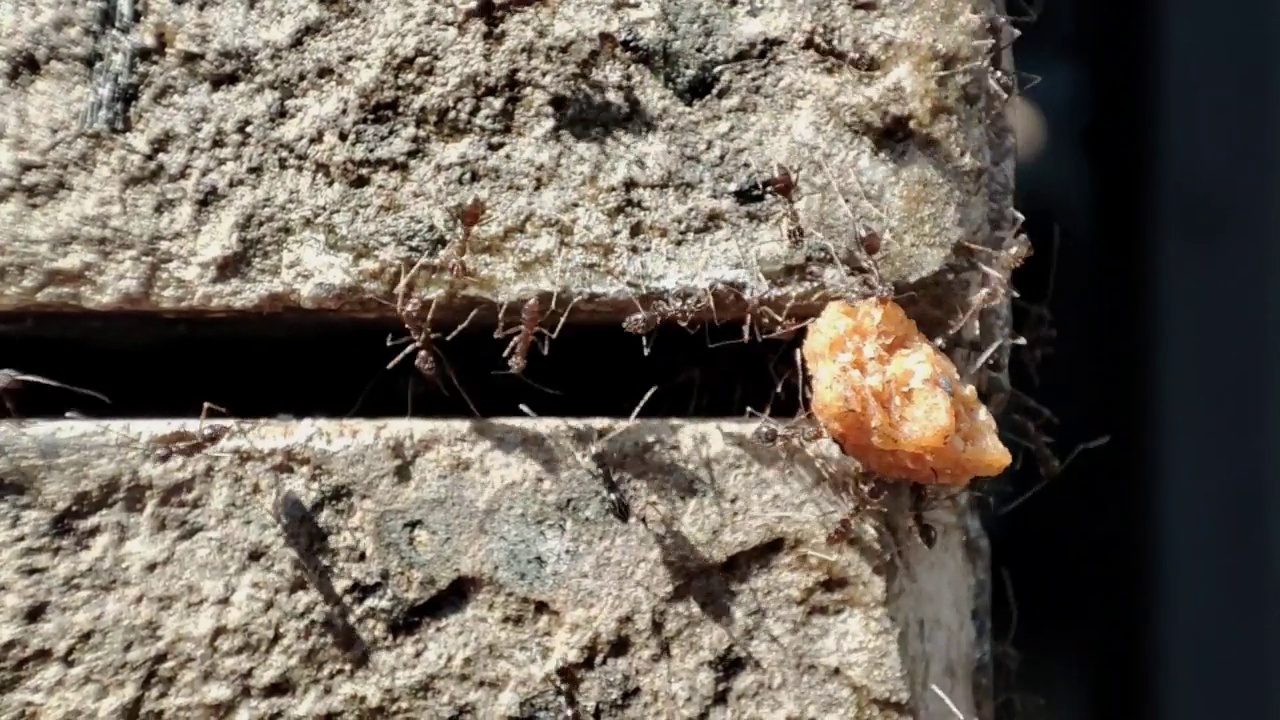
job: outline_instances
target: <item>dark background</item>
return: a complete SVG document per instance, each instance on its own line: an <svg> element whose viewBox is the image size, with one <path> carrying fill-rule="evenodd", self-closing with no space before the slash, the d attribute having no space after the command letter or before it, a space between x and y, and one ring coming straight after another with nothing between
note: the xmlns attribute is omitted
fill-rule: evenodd
<svg viewBox="0 0 1280 720"><path fill-rule="evenodd" d="M1061 418L1053 434L1059 454L1103 434L1113 436L1108 446L1081 454L1060 477L1016 510L990 522L995 564L996 640L1006 639L1016 613L1012 652L997 653L1017 690L999 705L1002 718L1280 718L1276 579L1277 497L1272 454L1276 400L1275 244L1278 191L1275 111L1280 9L1276 3L1104 2L1089 0L1046 0L1013 49L1020 70L1042 78L1024 93L1044 116L1048 141L1038 155L1020 162L1018 200L1038 254L1013 278L1027 301L1042 301L1049 287L1055 226L1061 237L1050 306L1058 333L1056 352L1041 365L1037 397ZM1024 469L1015 482L1024 490L1035 484L1034 470ZM1008 575L1013 603L1008 602L1001 572Z"/></svg>

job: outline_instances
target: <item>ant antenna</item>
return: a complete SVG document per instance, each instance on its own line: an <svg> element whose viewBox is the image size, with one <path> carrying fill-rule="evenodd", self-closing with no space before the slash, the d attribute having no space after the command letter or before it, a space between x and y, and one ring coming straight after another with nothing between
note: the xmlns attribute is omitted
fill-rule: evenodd
<svg viewBox="0 0 1280 720"><path fill-rule="evenodd" d="M16 389L21 382L31 382L68 390L98 399L107 404L111 404L110 400L104 395L95 391L60 382L41 376L23 373L12 369L0 369L0 392Z"/></svg>

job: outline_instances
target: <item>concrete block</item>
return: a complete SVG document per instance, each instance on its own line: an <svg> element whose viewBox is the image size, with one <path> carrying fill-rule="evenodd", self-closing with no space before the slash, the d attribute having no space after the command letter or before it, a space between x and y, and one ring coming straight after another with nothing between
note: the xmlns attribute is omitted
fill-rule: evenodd
<svg viewBox="0 0 1280 720"><path fill-rule="evenodd" d="M847 292L850 249L866 226L884 237L880 269L893 282L910 283L943 270L957 241L986 244L1011 209L1005 154L1011 138L998 115L1004 97L991 76L993 6L985 0L817 3L764 0L729 5L711 0L625 3L603 0L475 3L329 3L294 0L261 4L74 3L40 0L3 18L0 59L0 310L72 309L216 313L304 308L389 315L385 302L402 266L458 249L460 212L474 196L489 207L466 247L467 282L456 283L436 264L418 280L422 292L457 289L445 316L479 302L514 300L557 289L581 298L582 317L618 319L644 293L697 295L720 288L720 302L814 300ZM794 205L775 195L743 205L732 193L774 175L783 166L799 179ZM787 232L798 223L806 236L792 243Z"/></svg>
<svg viewBox="0 0 1280 720"><path fill-rule="evenodd" d="M971 617L975 592L962 512L944 502L928 515L939 536L931 550L894 519L905 513L856 513L852 542L829 543L826 536L850 507L837 491L846 480L840 459L758 447L747 423L522 420L491 421L241 422L208 443L190 443L194 422L12 422L0 426L0 707L5 717L739 717L947 718L934 683L971 717L975 638ZM588 455L592 447L606 450L617 494L613 499Z"/></svg>

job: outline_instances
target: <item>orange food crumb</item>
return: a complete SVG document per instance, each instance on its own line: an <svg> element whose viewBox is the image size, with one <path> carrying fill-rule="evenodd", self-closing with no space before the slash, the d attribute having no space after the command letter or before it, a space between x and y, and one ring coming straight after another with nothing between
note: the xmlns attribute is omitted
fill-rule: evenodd
<svg viewBox="0 0 1280 720"><path fill-rule="evenodd" d="M997 424L971 384L963 383L953 362L926 338L898 304L891 299L873 298L852 303L831 301L808 329L802 350L812 387L811 411L831 437L866 470L891 479L962 485L978 477L996 476L1011 464L1011 454L999 438Z"/></svg>

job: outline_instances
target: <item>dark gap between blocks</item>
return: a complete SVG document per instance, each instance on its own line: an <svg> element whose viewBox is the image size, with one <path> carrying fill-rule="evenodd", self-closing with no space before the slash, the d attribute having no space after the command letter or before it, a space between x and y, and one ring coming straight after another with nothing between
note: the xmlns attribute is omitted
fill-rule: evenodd
<svg viewBox="0 0 1280 720"><path fill-rule="evenodd" d="M384 368L405 346L386 347L387 336L402 338L404 329L386 321L301 320L279 317L187 319L44 316L32 322L16 317L0 322L0 366L105 394L111 405L68 390L29 383L10 395L21 418L61 418L70 410L94 418L196 417L205 401L226 408L232 417L470 418L475 416L440 362L439 383L421 376L409 356L390 371ZM640 337L613 325L565 327L545 355L533 348L523 378L509 374L503 352L512 338L494 339L493 328L471 330L438 345L481 417L521 416L520 403L542 417L628 417L652 386L659 386L638 416L696 418L742 417L750 407L783 420L794 418L800 405L794 357L800 338L742 342L742 323L734 322L690 332L678 326L661 328L649 336L652 350L644 356Z"/></svg>

